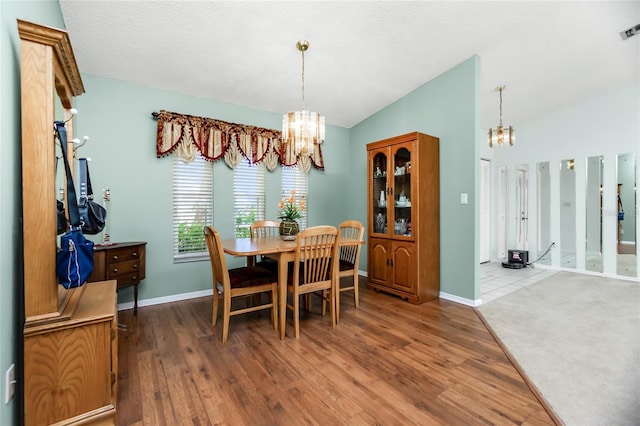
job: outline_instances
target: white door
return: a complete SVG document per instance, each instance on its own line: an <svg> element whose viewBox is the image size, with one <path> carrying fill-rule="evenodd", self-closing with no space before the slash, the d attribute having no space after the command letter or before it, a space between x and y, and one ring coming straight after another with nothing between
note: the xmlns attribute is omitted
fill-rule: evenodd
<svg viewBox="0 0 640 426"><path fill-rule="evenodd" d="M507 205L508 198L507 189L507 166L501 166L497 172L497 207L496 240L497 258L504 259L507 257Z"/></svg>
<svg viewBox="0 0 640 426"><path fill-rule="evenodd" d="M528 166L524 165L518 165L516 171L516 206L517 210L516 224L517 250L528 250Z"/></svg>
<svg viewBox="0 0 640 426"><path fill-rule="evenodd" d="M480 263L485 263L490 261L490 251L491 243L490 239L491 217L490 212L491 208L490 203L491 198L490 175L490 169L491 165L490 160L481 159L480 164L480 241L480 249L479 251Z"/></svg>

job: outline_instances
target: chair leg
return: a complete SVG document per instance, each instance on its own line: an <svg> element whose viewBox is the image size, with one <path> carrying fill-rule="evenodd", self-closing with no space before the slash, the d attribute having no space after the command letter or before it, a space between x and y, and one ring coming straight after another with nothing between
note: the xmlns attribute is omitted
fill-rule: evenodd
<svg viewBox="0 0 640 426"><path fill-rule="evenodd" d="M224 306L223 313L224 311L223 320L222 343L226 343L228 335L230 318L231 306L231 298L228 296L224 296Z"/></svg>
<svg viewBox="0 0 640 426"><path fill-rule="evenodd" d="M354 277L353 275L354 285L353 283L354 289L354 298L356 310L359 306L359 295L358 288L359 286L358 275L357 271L354 271Z"/></svg>
<svg viewBox="0 0 640 426"><path fill-rule="evenodd" d="M219 304L219 297L218 293L217 286L214 285L213 293L212 312L212 327L215 327L217 323L218 310Z"/></svg>
<svg viewBox="0 0 640 426"><path fill-rule="evenodd" d="M270 296L271 297L272 309L272 319L274 330L278 331L278 303L277 286L273 286Z"/></svg>
<svg viewBox="0 0 640 426"><path fill-rule="evenodd" d="M294 331L294 335L297 340L299 337L299 312L300 298L299 294L295 293L294 294L292 299L293 307Z"/></svg>
<svg viewBox="0 0 640 426"><path fill-rule="evenodd" d="M340 301L341 292L340 289L339 284L338 282L338 286L335 292L335 297L331 298L335 300L335 313L336 323L340 322L339 321Z"/></svg>

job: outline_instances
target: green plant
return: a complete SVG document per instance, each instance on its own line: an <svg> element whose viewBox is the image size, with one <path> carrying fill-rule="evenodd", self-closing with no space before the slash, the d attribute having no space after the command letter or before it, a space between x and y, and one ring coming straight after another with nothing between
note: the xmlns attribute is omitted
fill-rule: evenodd
<svg viewBox="0 0 640 426"><path fill-rule="evenodd" d="M204 223L194 222L196 223L188 223L184 222L178 224L178 253L184 253L206 251L206 245L203 232Z"/></svg>
<svg viewBox="0 0 640 426"><path fill-rule="evenodd" d="M236 217L236 233L236 238L246 238L250 237L250 227L257 219L257 207L251 207L250 209L240 212Z"/></svg>
<svg viewBox="0 0 640 426"><path fill-rule="evenodd" d="M304 198L298 199L295 198L296 191L294 188L291 192L289 197L283 197L280 202L279 205L280 212L278 217L281 219L285 219L292 220L300 218L302 215L302 211L306 208L306 204Z"/></svg>

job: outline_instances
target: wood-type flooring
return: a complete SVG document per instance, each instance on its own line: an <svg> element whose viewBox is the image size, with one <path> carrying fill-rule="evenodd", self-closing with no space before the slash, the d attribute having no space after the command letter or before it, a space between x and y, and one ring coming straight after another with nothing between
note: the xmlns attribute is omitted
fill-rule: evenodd
<svg viewBox="0 0 640 426"><path fill-rule="evenodd" d="M342 293L340 322L335 330L331 328L329 314L323 317L319 313L319 302L314 303L311 312L301 312L301 338L294 340L290 311L287 320L287 338L280 342L270 322L268 311L231 317L228 343L220 343L221 317L214 331L211 325L211 297L207 297L139 308L137 318L131 310L119 312L119 322L128 325L128 330L119 332L119 356L117 425L130 425L464 425L487 424L548 425L554 422L472 308L445 300L438 300L419 305L413 305L394 296L366 289L365 280L360 278L360 307L355 309L351 293Z"/></svg>

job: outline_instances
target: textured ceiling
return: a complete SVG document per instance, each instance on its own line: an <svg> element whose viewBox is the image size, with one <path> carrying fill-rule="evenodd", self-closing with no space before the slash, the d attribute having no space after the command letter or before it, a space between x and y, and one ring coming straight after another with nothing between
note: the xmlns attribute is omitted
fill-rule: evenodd
<svg viewBox="0 0 640 426"><path fill-rule="evenodd" d="M475 54L480 57L481 128L497 125L499 103L495 87L505 83L503 98L505 124L515 124L640 80L640 35L623 41L618 33L640 22L640 1L496 1L285 1L114 1L60 0L63 16L81 72L197 96L266 111L281 113L302 108L301 56L295 45L300 38L310 40L310 48L305 55L305 102L307 109L325 114L327 123L348 128Z"/></svg>

